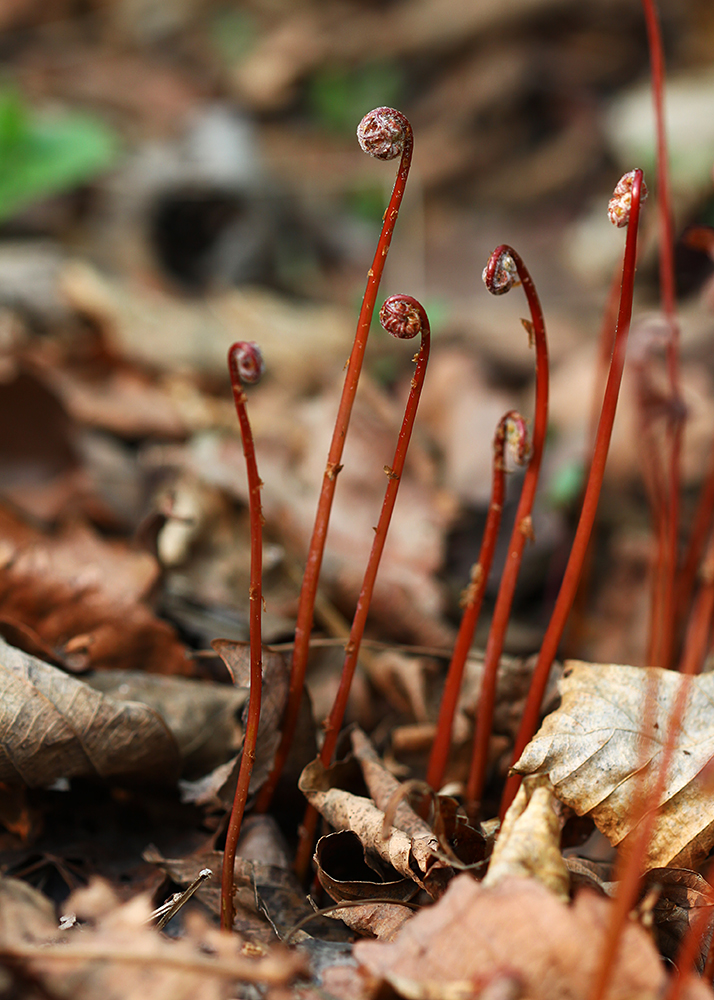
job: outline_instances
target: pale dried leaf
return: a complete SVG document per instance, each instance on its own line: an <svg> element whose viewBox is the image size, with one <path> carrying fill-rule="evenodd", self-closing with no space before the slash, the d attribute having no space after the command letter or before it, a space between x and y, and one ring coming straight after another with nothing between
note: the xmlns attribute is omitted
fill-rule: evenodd
<svg viewBox="0 0 714 1000"><path fill-rule="evenodd" d="M15 940L3 943L1 954L36 977L51 995L76 1000L94 1000L99 997L129 1000L219 1000L236 995L236 980L279 986L285 985L304 969L304 959L281 948L270 949L259 948L260 957L250 958L241 953L242 941L238 936L221 934L195 912L187 912L184 917L185 933L180 941L168 941L149 924L151 908L148 896L138 896L119 906L110 889L100 893L98 902L90 887L67 901L68 913L75 909L96 916L93 926L74 928L64 933L61 943L40 947Z"/></svg>
<svg viewBox="0 0 714 1000"><path fill-rule="evenodd" d="M494 847L487 873L483 881L483 885L494 885L510 877L533 877L565 902L569 896L569 873L560 851L560 835L561 825L554 807L556 802L550 782L542 776L524 780L504 819L502 827Z"/></svg>
<svg viewBox="0 0 714 1000"><path fill-rule="evenodd" d="M375 805L384 812L393 805L396 796L398 796L402 786L379 758L372 744L366 735L360 728L356 727L350 734L353 752L360 765L365 782ZM419 817L409 804L408 800L400 799L396 807L393 818L394 825L412 837L431 837L433 832L427 823Z"/></svg>
<svg viewBox="0 0 714 1000"><path fill-rule="evenodd" d="M337 909L331 915L340 919L348 927L363 936L372 937L384 941L392 941L400 929L413 915L411 908L397 904L381 902L377 903L366 902L360 905Z"/></svg>
<svg viewBox="0 0 714 1000"><path fill-rule="evenodd" d="M2 877L0 881L0 947L22 943L46 943L58 935L58 926L53 905L47 897L27 883L18 879Z"/></svg>
<svg viewBox="0 0 714 1000"><path fill-rule="evenodd" d="M441 894L452 869L436 859L434 852L438 850L438 840L432 836L411 837L392 826L383 834L384 814L371 800L330 786L328 773L318 758L306 767L301 776L299 786L310 802L336 830L352 830L359 838L364 848L373 852L404 876L411 879L435 897Z"/></svg>
<svg viewBox="0 0 714 1000"><path fill-rule="evenodd" d="M675 672L660 669L570 662L560 683L562 705L548 716L514 768L520 774L547 774L558 797L580 815L588 813L613 844L626 843L636 827L635 796L658 771L668 731L670 712L681 684L691 682L687 705L676 743L645 864L647 868L676 864L681 867L694 867L714 845L714 803L702 772L714 754L714 727L711 720L714 697L714 675L707 674L688 679ZM645 706L650 686L652 702L651 725L645 728Z"/></svg>
<svg viewBox="0 0 714 1000"><path fill-rule="evenodd" d="M392 943L359 941L353 950L364 974L388 983L407 1000L465 1000L478 994L506 972L522 986L522 995L532 1000L586 1000L591 994L593 981L609 922L612 902L583 890L572 905L566 905L533 879L510 879L490 888L476 882L468 874L455 877L442 899L410 919ZM633 922L626 924L606 1000L654 1000L664 992L668 977L649 935ZM681 995L689 1000L711 1000L712 992L700 979L686 981Z"/></svg>

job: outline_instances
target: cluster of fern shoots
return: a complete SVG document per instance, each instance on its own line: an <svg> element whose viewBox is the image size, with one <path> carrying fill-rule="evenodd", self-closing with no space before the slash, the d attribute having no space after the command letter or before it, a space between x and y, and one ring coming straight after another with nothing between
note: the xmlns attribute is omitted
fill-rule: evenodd
<svg viewBox="0 0 714 1000"><path fill-rule="evenodd" d="M530 440L525 419L513 410L501 418L494 435L492 493L480 553L466 590L462 619L448 671L426 778L435 793L441 788L450 749L452 725L465 665L481 607L498 536L504 497L507 455L526 468L486 647L470 770L463 800L468 815L477 822L484 790L499 665L523 551L534 533L531 517L547 432L549 371L546 326L537 291L524 261L515 249L504 245L495 248L482 274L488 291L498 296L519 285L524 291L531 319L522 321L535 352L535 410ZM714 553L704 553L714 511L714 473L703 490L701 504L684 558L679 553L680 458L684 409L680 401L678 346L673 257L673 229L663 110L664 70L660 32L654 0L642 0L650 44L657 135L657 191L662 309L668 330L667 362L670 394L664 448L648 450L652 512L657 542L652 588L650 639L647 660L651 666L674 667L676 651L682 646L679 670L690 675L700 670L709 645L714 604L714 573L701 585L689 615L698 567L713 560ZM289 754L296 729L309 652L315 602L334 495L382 274L408 177L414 142L410 123L399 111L381 106L365 116L356 132L362 149L374 157L399 160L397 175L368 277L326 464L300 593L287 704L272 770L255 801L255 811L266 812ZM647 193L641 169L632 169L618 181L607 211L613 224L626 230L622 264L613 280L617 294L603 324L600 415L594 435L578 523L560 589L537 658L512 756L514 764L535 732L547 681L578 589L592 534L621 384L632 311L640 210ZM234 859L255 756L261 697L262 526L261 487L243 387L259 380L264 365L258 345L239 341L229 351L229 367L247 466L251 536L250 621L251 688L243 754L224 855L221 916L224 929L232 928ZM387 486L348 640L339 688L325 726L320 758L325 767L332 763L369 611L373 589L399 487L429 359L430 327L424 307L407 293L389 297L378 312L383 328L399 339L421 338L411 385L393 459L387 471ZM652 820L641 823L641 836L619 872L619 887L594 997L604 996L613 954L635 897ZM296 866L299 873L307 872L313 845L318 813L308 806L302 826ZM686 685L672 711L667 744L656 784L665 782L686 699ZM500 812L503 817L518 789L520 778L514 773L505 783ZM680 640L686 615L690 618L685 641Z"/></svg>

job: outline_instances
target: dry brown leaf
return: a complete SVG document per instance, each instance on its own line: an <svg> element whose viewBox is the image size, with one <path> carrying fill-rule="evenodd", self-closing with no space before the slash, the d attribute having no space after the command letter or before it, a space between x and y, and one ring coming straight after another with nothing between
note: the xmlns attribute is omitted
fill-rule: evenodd
<svg viewBox="0 0 714 1000"><path fill-rule="evenodd" d="M372 655L366 662L366 668L369 679L376 689L400 712L408 712L417 722L426 722L429 717L427 706L426 677L436 672L436 661L422 657L409 656L397 650L386 650Z"/></svg>
<svg viewBox="0 0 714 1000"><path fill-rule="evenodd" d="M193 666L172 627L155 616L146 601L157 579L159 570L156 561L149 553L131 550L125 543L103 541L90 527L80 524L68 525L55 534L46 535L23 523L6 509L0 508L0 616L29 628L54 648L58 656L71 667L137 669L169 674L191 674Z"/></svg>
<svg viewBox="0 0 714 1000"><path fill-rule="evenodd" d="M175 738L182 761L182 774L187 778L204 775L231 757L242 742L242 729L238 717L247 700L247 688L177 677L166 677L137 672L113 671L102 671L83 679L93 689L121 702L140 702L155 710L162 718Z"/></svg>
<svg viewBox="0 0 714 1000"><path fill-rule="evenodd" d="M330 306L291 302L265 289L244 287L218 294L207 301L188 301L142 283L113 280L78 260L66 266L62 279L62 289L73 308L97 322L111 345L119 354L136 359L161 371L182 370L207 371L225 377L227 349L236 338L259 341L272 377L290 385L293 390L314 386L320 363L325 374L332 375L341 362L351 336L353 321L347 311Z"/></svg>
<svg viewBox="0 0 714 1000"><path fill-rule="evenodd" d="M0 713L0 781L23 782L31 787L45 786L58 779L82 776L131 778L154 782L176 779L179 771L202 775L229 757L240 743L241 729L235 718L246 700L246 689L188 679L105 671L85 681L78 679L0 640L0 686L3 695Z"/></svg>
<svg viewBox="0 0 714 1000"><path fill-rule="evenodd" d="M654 668L587 664L573 661L568 663L560 686L562 701L560 708L548 716L514 768L520 774L547 774L558 797L580 815L588 813L612 844L627 843L637 825L633 802L647 780L657 774L668 732L669 718L677 691L686 680L680 673ZM714 674L691 677L691 688L647 855L646 868L671 865L692 868L705 857L714 842L714 801L702 772L714 755L714 726L711 720L714 697ZM650 685L654 692L651 728L644 725L645 705Z"/></svg>
<svg viewBox="0 0 714 1000"><path fill-rule="evenodd" d="M195 912L187 912L184 919L186 933L180 941L169 941L148 924L151 908L148 896L138 896L120 906L107 884L94 883L70 896L65 909L89 921L91 925L63 932L61 942L38 947L12 932L2 942L1 955L37 979L52 996L86 1000L120 997L124 1000L214 1000L236 995L236 980L277 986L286 985L305 967L304 958L281 948L259 950L261 957L245 957L241 937L222 934L208 924Z"/></svg>
<svg viewBox="0 0 714 1000"><path fill-rule="evenodd" d="M79 776L120 777L157 781L176 777L181 764L177 743L163 719L152 708L136 702L120 702L100 694L81 681L13 647L0 640L0 780L12 783L22 782L32 787L44 787L59 779Z"/></svg>
<svg viewBox="0 0 714 1000"><path fill-rule="evenodd" d="M663 956L676 963L683 940L693 926L697 927L699 944L695 958L695 967L699 975L703 972L714 929L714 889L702 876L691 870L671 868L649 870L643 880L642 892L646 895L654 890L656 897L652 912L653 930L658 947Z"/></svg>
<svg viewBox="0 0 714 1000"><path fill-rule="evenodd" d="M549 779L539 776L531 779L525 779L507 813L494 847L487 873L483 881L484 885L494 886L508 877L533 877L565 902L569 897L569 873L560 851L560 837L561 825L555 810L556 801Z"/></svg>
<svg viewBox="0 0 714 1000"><path fill-rule="evenodd" d="M367 902L361 904L342 907L333 911L330 915L340 920L349 928L362 936L375 938L382 941L392 941L399 930L412 916L413 912L411 908L394 903L386 902Z"/></svg>
<svg viewBox="0 0 714 1000"><path fill-rule="evenodd" d="M353 752L360 765L364 779L372 799L377 807L385 813L397 801L396 808L391 819L394 825L412 837L433 837L433 831L429 826L412 808L407 798L400 797L400 792L403 787L380 759L371 742L361 729L355 727L350 734Z"/></svg>
<svg viewBox="0 0 714 1000"><path fill-rule="evenodd" d="M46 896L27 883L18 879L1 877L0 882L0 948L12 943L33 944L46 943L58 936L58 926L53 904Z"/></svg>
<svg viewBox="0 0 714 1000"><path fill-rule="evenodd" d="M413 880L405 877L396 878L398 873L365 850L357 834L350 830L344 830L328 834L319 839L315 853L316 870L320 883L335 902L368 900L376 897L401 901L412 899L418 890Z"/></svg>
<svg viewBox="0 0 714 1000"><path fill-rule="evenodd" d="M410 878L435 897L441 894L452 869L435 858L434 852L439 850L437 838L428 835L412 838L394 826L388 827L385 836L383 832L384 814L371 800L330 786L329 774L318 758L306 767L301 776L299 786L310 802L336 830L353 830L365 849L373 852L404 876Z"/></svg>
<svg viewBox="0 0 714 1000"><path fill-rule="evenodd" d="M74 373L55 366L48 375L61 397L70 416L80 424L100 428L130 439L152 436L171 439L184 437L188 429L179 408L168 392L138 372L121 368L100 379L83 379Z"/></svg>
<svg viewBox="0 0 714 1000"><path fill-rule="evenodd" d="M256 792L264 782L272 768L274 756L280 739L280 727L287 699L289 683L289 666L285 655L264 646L262 651L263 687L256 752L250 783L250 794ZM246 643L223 639L214 639L212 646L223 660L232 676L235 685L248 691L250 687L250 645ZM298 720L299 734L293 745L289 765L285 770L286 775L296 775L296 769L301 769L315 751L314 725L310 711L307 695L303 694ZM239 756L235 761L230 774L220 778L220 772L215 776L219 779L213 786L214 795L229 808L233 801L240 763Z"/></svg>
<svg viewBox="0 0 714 1000"><path fill-rule="evenodd" d="M378 981L385 981L407 1000L464 1000L478 995L498 978L510 978L519 989L515 995L535 1000L586 1000L590 995L609 921L611 902L584 890L571 905L565 904L533 879L510 879L488 888L465 875L455 877L443 898L408 921L393 943L361 941L354 945L354 954L363 972ZM627 922L606 1000L654 1000L662 995L668 978L649 935L639 925ZM686 981L681 995L689 1000L711 1000L712 992L700 979Z"/></svg>

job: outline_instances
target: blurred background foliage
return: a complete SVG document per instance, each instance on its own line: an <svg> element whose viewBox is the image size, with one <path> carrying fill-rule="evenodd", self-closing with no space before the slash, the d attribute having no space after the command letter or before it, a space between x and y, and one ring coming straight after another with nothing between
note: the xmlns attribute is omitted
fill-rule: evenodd
<svg viewBox="0 0 714 1000"><path fill-rule="evenodd" d="M289 476L272 493L289 495L299 535L312 516L306 512L315 408L330 410L379 224L394 178L394 167L362 155L354 135L359 119L375 105L395 104L411 118L416 138L412 172L384 277L382 293L406 291L425 302L437 341L420 418L426 445L418 466L434 491L425 502L423 603L436 607L433 573L442 573L456 601L475 553L490 485L491 437L499 416L513 405L531 413L532 357L522 330L519 295L495 302L484 292L479 275L493 247L507 241L519 249L535 276L548 320L552 369L551 429L539 511L538 541L524 567L524 592L554 592L588 433L595 348L604 302L623 242L604 217L607 199L622 172L641 164L652 184L652 115L646 33L639 0L169 0L4 0L0 5L0 340L17 335L4 310L22 318L25 336L52 331L71 344L72 365L124 355L150 372L188 373L211 392L226 387L225 347L239 335L262 339L269 362L266 392L286 392L263 419L262 433L279 439ZM678 235L691 223L714 220L714 4L709 0L660 0L668 73L667 97ZM677 244L689 428L684 462L686 483L695 484L708 460L714 411L714 362L711 350L712 260ZM622 517L644 524L633 409L623 402L623 429L616 428L608 471L619 492L605 518L614 539ZM384 419L410 364L401 347L376 332L366 362ZM654 192L646 210L637 287L637 313L658 303ZM131 467L126 453L106 492L115 508ZM123 523L137 517L145 484L137 485ZM647 555L637 549L632 572L643 577ZM200 406L191 413L199 430L211 423ZM277 412L299 414L277 433ZM358 549L351 530L344 547ZM415 582L410 606L420 605Z"/></svg>

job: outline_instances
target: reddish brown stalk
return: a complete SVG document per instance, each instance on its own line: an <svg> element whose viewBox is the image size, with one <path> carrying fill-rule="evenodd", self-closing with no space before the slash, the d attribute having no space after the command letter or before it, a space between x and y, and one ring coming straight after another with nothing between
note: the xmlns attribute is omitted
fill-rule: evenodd
<svg viewBox="0 0 714 1000"><path fill-rule="evenodd" d="M712 533L700 574L701 579L700 588L690 618L685 646L679 670L683 673L700 673L710 645L714 612L714 535Z"/></svg>
<svg viewBox="0 0 714 1000"><path fill-rule="evenodd" d="M667 361L672 403L671 414L667 428L668 470L666 517L666 534L664 549L658 557L659 579L655 579L654 584L661 592L661 623L659 627L659 644L654 649L653 663L665 667L670 665L673 649L676 602L675 592L680 495L680 465L684 410L681 401L679 365L679 329L676 317L673 218L664 109L664 89L665 67L661 33L655 0L642 0L650 53L652 86L657 138L656 172L658 198L660 274L660 291L663 311L672 332L667 351Z"/></svg>
<svg viewBox="0 0 714 1000"><path fill-rule="evenodd" d="M714 935L712 935L707 954L702 975L705 982L711 983L714 978ZM707 872L707 880L711 882L711 873Z"/></svg>
<svg viewBox="0 0 714 1000"><path fill-rule="evenodd" d="M624 365L627 339L631 320L640 205L646 194L642 171L634 170L624 176L618 183L609 207L610 218L618 225L627 224L627 233L623 264L621 297L613 350L592 459L579 520L569 558L554 609L539 652L514 749L513 764L517 761L535 731L548 678L576 593L595 518L615 415ZM514 798L520 783L519 776L512 776L506 781L501 807L502 816Z"/></svg>
<svg viewBox="0 0 714 1000"><path fill-rule="evenodd" d="M509 445L518 465L524 464L529 452L527 431L524 418L515 411L509 411L500 419L493 443L492 492L478 560L471 569L470 582L462 597L463 614L446 679L440 707L437 729L428 764L427 782L436 792L441 787L451 744L452 726L466 662L479 616L495 550L501 520L505 491L506 449Z"/></svg>
<svg viewBox="0 0 714 1000"><path fill-rule="evenodd" d="M675 697L673 706L666 727L667 736L663 746L660 765L657 769L654 784L651 791L647 796L649 807L643 810L643 815L634 835L634 841L619 874L619 884L597 971L589 1000L603 1000L607 992L615 965L625 923L637 897L641 870L657 817L657 809L662 800L674 753L676 740L680 734L693 674L683 670L683 679ZM650 766L654 771L654 763Z"/></svg>
<svg viewBox="0 0 714 1000"><path fill-rule="evenodd" d="M424 380L430 351L430 327L425 311L418 301L410 296L399 294L387 298L380 311L380 321L385 330L399 339L410 339L421 333L420 349L415 358L416 364L392 465L384 469L388 479L384 499L345 651L345 658L339 687L329 716L325 723L325 737L320 753L320 759L326 767L331 763L344 717L352 681L366 624L377 574L398 492ZM303 824L296 862L296 870L301 877L307 871L317 816L316 810L309 806Z"/></svg>
<svg viewBox="0 0 714 1000"><path fill-rule="evenodd" d="M663 419L668 422L671 418L669 413L671 399L663 394L652 374L655 355L668 341L671 335L670 327L656 321L642 324L630 337L630 358L636 389L636 404L638 420L638 436L642 473L651 513L656 541L650 600L650 628L645 662L650 665L658 665L664 634L664 614L666 590L669 527L668 504L668 476L664 456L668 442L658 433Z"/></svg>
<svg viewBox="0 0 714 1000"><path fill-rule="evenodd" d="M250 342L238 342L233 344L228 353L228 363L236 410L239 421L247 472L250 526L250 575L249 598L250 665L250 692L244 742L237 784L226 836L221 885L221 929L232 931L234 914L233 903L233 887L235 856L254 763L260 715L262 687L262 651L261 628L262 598L262 536L261 481L258 474L253 437L246 407L246 400L243 383L257 383L263 372L262 356L257 345Z"/></svg>
<svg viewBox="0 0 714 1000"><path fill-rule="evenodd" d="M531 314L531 323L523 322L536 348L536 378L535 414L530 461L525 475L487 642L476 723L472 762L466 790L466 798L469 810L475 813L480 804L485 780L496 690L496 680L515 589L526 541L533 538L531 513L537 487L547 428L549 375L546 333L541 305L532 279L520 256L506 245L497 248L491 256L483 275L486 286L492 294L502 294L518 283L522 284Z"/></svg>
<svg viewBox="0 0 714 1000"><path fill-rule="evenodd" d="M620 295L621 273L619 264L613 272L602 318L599 336L595 375L590 404L587 443L583 466L591 459L612 350ZM593 561L593 544L591 540L581 576L568 627L567 642L571 648L577 648L585 626L585 605ZM582 488L579 492L579 499L582 500Z"/></svg>
<svg viewBox="0 0 714 1000"><path fill-rule="evenodd" d="M598 342L598 353L594 387L592 397L588 433L588 449L591 453L594 445L608 369L612 352L614 331L616 327L617 313L620 295L621 275L619 266L613 273L603 315Z"/></svg>
<svg viewBox="0 0 714 1000"><path fill-rule="evenodd" d="M291 747L297 722L304 685L318 584L331 511L344 445L361 370L378 290L407 180L413 149L413 133L408 119L398 111L388 108L378 108L366 115L358 127L357 134L362 150L378 158L388 160L401 154L400 164L391 198L386 211L374 258L368 277L329 451L304 573L298 607L288 700L279 745L271 772L259 795L256 805L257 811L264 812L268 809Z"/></svg>

